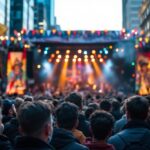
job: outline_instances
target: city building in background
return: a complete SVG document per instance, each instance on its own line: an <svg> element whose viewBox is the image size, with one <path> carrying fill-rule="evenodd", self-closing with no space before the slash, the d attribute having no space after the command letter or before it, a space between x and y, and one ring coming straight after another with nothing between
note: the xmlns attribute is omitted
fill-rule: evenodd
<svg viewBox="0 0 150 150"><path fill-rule="evenodd" d="M125 29L129 30L136 29L134 28L140 29L140 23L139 10L141 6L142 2L142 0L123 0L123 4L122 2L123 6L123 28L125 28Z"/></svg>
<svg viewBox="0 0 150 150"><path fill-rule="evenodd" d="M141 20L140 18L141 22L141 25L140 23L141 29L145 31L146 36L149 36L150 38L150 0L143 0L143 2L139 12Z"/></svg>
<svg viewBox="0 0 150 150"><path fill-rule="evenodd" d="M10 34L11 36L14 32L14 30L21 31L23 29L28 30L26 31L33 29L34 27L34 0L11 0L10 3L10 12L11 10L10 15Z"/></svg>

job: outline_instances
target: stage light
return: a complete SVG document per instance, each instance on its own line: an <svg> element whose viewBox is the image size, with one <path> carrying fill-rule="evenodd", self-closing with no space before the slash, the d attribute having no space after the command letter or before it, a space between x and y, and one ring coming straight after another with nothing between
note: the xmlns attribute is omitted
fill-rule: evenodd
<svg viewBox="0 0 150 150"><path fill-rule="evenodd" d="M130 37L131 36L129 32L127 35L127 37Z"/></svg>
<svg viewBox="0 0 150 150"><path fill-rule="evenodd" d="M42 30L41 28L40 33L43 34L44 32L43 28Z"/></svg>
<svg viewBox="0 0 150 150"><path fill-rule="evenodd" d="M74 55L75 60L78 56L76 55Z"/></svg>
<svg viewBox="0 0 150 150"><path fill-rule="evenodd" d="M62 57L62 55L58 55L58 58L61 59Z"/></svg>
<svg viewBox="0 0 150 150"><path fill-rule="evenodd" d="M68 62L69 61L67 57L65 60L65 62Z"/></svg>
<svg viewBox="0 0 150 150"><path fill-rule="evenodd" d="M82 52L81 48L80 50L79 48L78 53L81 54Z"/></svg>
<svg viewBox="0 0 150 150"><path fill-rule="evenodd" d="M92 54L90 57L91 59L95 57L93 56Z"/></svg>
<svg viewBox="0 0 150 150"><path fill-rule="evenodd" d="M60 59L56 59L56 62L59 63L60 61Z"/></svg>
<svg viewBox="0 0 150 150"><path fill-rule="evenodd" d="M67 50L66 53L69 54L70 54L70 50Z"/></svg>
<svg viewBox="0 0 150 150"><path fill-rule="evenodd" d="M108 50L106 50L104 51L105 55L108 55L109 54Z"/></svg>
<svg viewBox="0 0 150 150"><path fill-rule="evenodd" d="M11 37L10 40L13 41L16 39L13 37Z"/></svg>
<svg viewBox="0 0 150 150"><path fill-rule="evenodd" d="M69 59L70 56L68 55L66 55L65 58Z"/></svg>
<svg viewBox="0 0 150 150"><path fill-rule="evenodd" d="M101 54L104 52L101 50L98 52Z"/></svg>
<svg viewBox="0 0 150 150"><path fill-rule="evenodd" d="M96 62L95 61L94 57L93 59L91 59L92 62Z"/></svg>
<svg viewBox="0 0 150 150"><path fill-rule="evenodd" d="M52 53L51 58L54 58L55 56L55 54L53 54Z"/></svg>
<svg viewBox="0 0 150 150"><path fill-rule="evenodd" d="M110 44L109 49L111 49L112 51L113 47L112 44L111 46Z"/></svg>
<svg viewBox="0 0 150 150"><path fill-rule="evenodd" d="M71 61L76 62L76 59L75 58Z"/></svg>
<svg viewBox="0 0 150 150"><path fill-rule="evenodd" d="M100 58L99 60L102 64L104 62L103 58Z"/></svg>
<svg viewBox="0 0 150 150"><path fill-rule="evenodd" d="M145 39L146 44L147 42L148 44L150 40L147 36Z"/></svg>
<svg viewBox="0 0 150 150"><path fill-rule="evenodd" d="M124 29L123 27L122 32L125 33L126 31L125 27Z"/></svg>
<svg viewBox="0 0 150 150"><path fill-rule="evenodd" d="M132 62L131 65L134 66L135 66L135 62Z"/></svg>
<svg viewBox="0 0 150 150"><path fill-rule="evenodd" d="M139 39L139 40L141 43L143 39L142 38L141 36Z"/></svg>
<svg viewBox="0 0 150 150"><path fill-rule="evenodd" d="M92 50L92 54L96 54L96 50Z"/></svg>
<svg viewBox="0 0 150 150"><path fill-rule="evenodd" d="M119 52L119 49L117 47L116 52Z"/></svg>
<svg viewBox="0 0 150 150"><path fill-rule="evenodd" d="M124 52L124 49L122 47L121 52Z"/></svg>
<svg viewBox="0 0 150 150"><path fill-rule="evenodd" d="M21 41L21 37L18 37L18 41Z"/></svg>
<svg viewBox="0 0 150 150"><path fill-rule="evenodd" d="M81 62L83 60L80 58L78 58L78 62Z"/></svg>
<svg viewBox="0 0 150 150"><path fill-rule="evenodd" d="M60 51L58 50L57 49L56 54L60 54Z"/></svg>
<svg viewBox="0 0 150 150"><path fill-rule="evenodd" d="M85 56L86 55L89 53L86 51L83 52Z"/></svg>
<svg viewBox="0 0 150 150"><path fill-rule="evenodd" d="M36 50L39 52L37 53L41 53L41 49Z"/></svg>
<svg viewBox="0 0 150 150"><path fill-rule="evenodd" d="M48 51L44 51L44 54L47 55L48 53Z"/></svg>
<svg viewBox="0 0 150 150"><path fill-rule="evenodd" d="M84 58L87 59L88 57L88 55L85 55Z"/></svg>
<svg viewBox="0 0 150 150"><path fill-rule="evenodd" d="M84 62L88 62L88 61L87 57L85 60L84 58Z"/></svg>
<svg viewBox="0 0 150 150"><path fill-rule="evenodd" d="M96 90L97 87L94 83L93 88L93 90Z"/></svg>
<svg viewBox="0 0 150 150"><path fill-rule="evenodd" d="M103 56L100 54L98 54L98 58L101 58Z"/></svg>
<svg viewBox="0 0 150 150"><path fill-rule="evenodd" d="M139 45L137 43L135 46L135 49L138 49L139 47Z"/></svg>
<svg viewBox="0 0 150 150"><path fill-rule="evenodd" d="M41 67L41 65L37 65L37 68L40 69Z"/></svg>

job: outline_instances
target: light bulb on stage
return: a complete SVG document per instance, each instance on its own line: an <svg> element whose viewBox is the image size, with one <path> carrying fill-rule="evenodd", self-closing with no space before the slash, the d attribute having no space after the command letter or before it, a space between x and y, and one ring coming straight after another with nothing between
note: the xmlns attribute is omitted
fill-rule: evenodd
<svg viewBox="0 0 150 150"><path fill-rule="evenodd" d="M70 61L66 58L65 61L66 62Z"/></svg>
<svg viewBox="0 0 150 150"><path fill-rule="evenodd" d="M84 62L88 62L88 61L87 57L85 60L84 58Z"/></svg>
<svg viewBox="0 0 150 150"><path fill-rule="evenodd" d="M59 63L60 61L60 59L56 59L56 62Z"/></svg>
<svg viewBox="0 0 150 150"><path fill-rule="evenodd" d="M67 50L66 53L69 54L70 54L70 50Z"/></svg>
<svg viewBox="0 0 150 150"><path fill-rule="evenodd" d="M90 61L95 62L95 59L94 58Z"/></svg>
<svg viewBox="0 0 150 150"><path fill-rule="evenodd" d="M85 55L84 58L87 59L88 57L88 55Z"/></svg>
<svg viewBox="0 0 150 150"><path fill-rule="evenodd" d="M78 56L76 55L74 55L75 60Z"/></svg>
<svg viewBox="0 0 150 150"><path fill-rule="evenodd" d="M62 57L62 55L58 55L58 58L61 59Z"/></svg>
<svg viewBox="0 0 150 150"><path fill-rule="evenodd" d="M71 61L76 62L76 59L75 58Z"/></svg>
<svg viewBox="0 0 150 150"><path fill-rule="evenodd" d="M89 57L92 59L95 57L92 55Z"/></svg>
<svg viewBox="0 0 150 150"><path fill-rule="evenodd" d="M60 51L58 50L57 49L56 54L60 54Z"/></svg>
<svg viewBox="0 0 150 150"><path fill-rule="evenodd" d="M82 52L81 48L80 50L79 48L78 53L81 54Z"/></svg>
<svg viewBox="0 0 150 150"><path fill-rule="evenodd" d="M83 60L80 58L78 58L78 62L81 62Z"/></svg>
<svg viewBox="0 0 150 150"><path fill-rule="evenodd" d="M69 59L70 56L68 55L67 54L65 58Z"/></svg>
<svg viewBox="0 0 150 150"><path fill-rule="evenodd" d="M96 50L92 50L92 54L96 54Z"/></svg>

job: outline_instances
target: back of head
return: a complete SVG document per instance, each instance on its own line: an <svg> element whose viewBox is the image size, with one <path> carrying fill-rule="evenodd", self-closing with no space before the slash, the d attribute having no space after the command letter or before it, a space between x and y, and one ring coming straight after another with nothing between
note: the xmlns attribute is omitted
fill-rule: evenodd
<svg viewBox="0 0 150 150"><path fill-rule="evenodd" d="M135 96L128 98L126 101L126 109L127 115L129 119L140 120L145 120L147 118L148 114L148 112L149 104L147 99L141 96Z"/></svg>
<svg viewBox="0 0 150 150"><path fill-rule="evenodd" d="M105 140L109 135L110 134L113 127L114 121L113 117L110 113L103 111L97 111L95 112L91 115L91 116L90 120L92 133L95 139L98 140Z"/></svg>
<svg viewBox="0 0 150 150"><path fill-rule="evenodd" d="M24 101L22 98L18 97L17 97L15 101L15 106L17 113L18 111L20 106Z"/></svg>
<svg viewBox="0 0 150 150"><path fill-rule="evenodd" d="M33 97L31 96L25 95L24 97L24 101L32 102L33 101Z"/></svg>
<svg viewBox="0 0 150 150"><path fill-rule="evenodd" d="M104 100L102 101L101 101L100 105L100 109L105 111L110 112L111 110L111 102L108 100Z"/></svg>
<svg viewBox="0 0 150 150"><path fill-rule="evenodd" d="M68 130L72 130L76 125L78 118L78 108L75 104L67 102L63 102L65 103L60 104L56 110L56 117L57 123L59 127L59 128L63 128Z"/></svg>
<svg viewBox="0 0 150 150"><path fill-rule="evenodd" d="M37 136L41 134L43 128L46 124L51 122L51 111L48 105L45 103L41 101L37 101L39 102L26 102L21 105L18 112L18 118L20 126L24 135L30 136L37 135Z"/></svg>
<svg viewBox="0 0 150 150"><path fill-rule="evenodd" d="M73 103L79 107L81 110L82 106L82 98L79 94L75 93L71 93L70 95L66 97L65 101Z"/></svg>
<svg viewBox="0 0 150 150"><path fill-rule="evenodd" d="M7 116L8 114L9 116L9 113L12 108L13 102L11 100L7 99L5 99L2 104L2 114Z"/></svg>

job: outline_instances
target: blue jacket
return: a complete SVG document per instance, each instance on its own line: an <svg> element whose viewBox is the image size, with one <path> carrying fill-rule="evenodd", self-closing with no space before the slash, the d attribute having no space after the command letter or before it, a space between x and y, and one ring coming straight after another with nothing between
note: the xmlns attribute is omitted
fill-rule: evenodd
<svg viewBox="0 0 150 150"><path fill-rule="evenodd" d="M147 137L143 144L149 146L149 150L150 148L150 130L148 125L143 121L144 122L140 121L131 121L127 123L122 131L116 134L108 139L108 143L114 145L114 146L116 149L117 150L122 150L126 147L126 143L137 142L137 141L141 141L142 139L145 135L146 134L147 136L145 137ZM124 142L125 141L127 142Z"/></svg>

